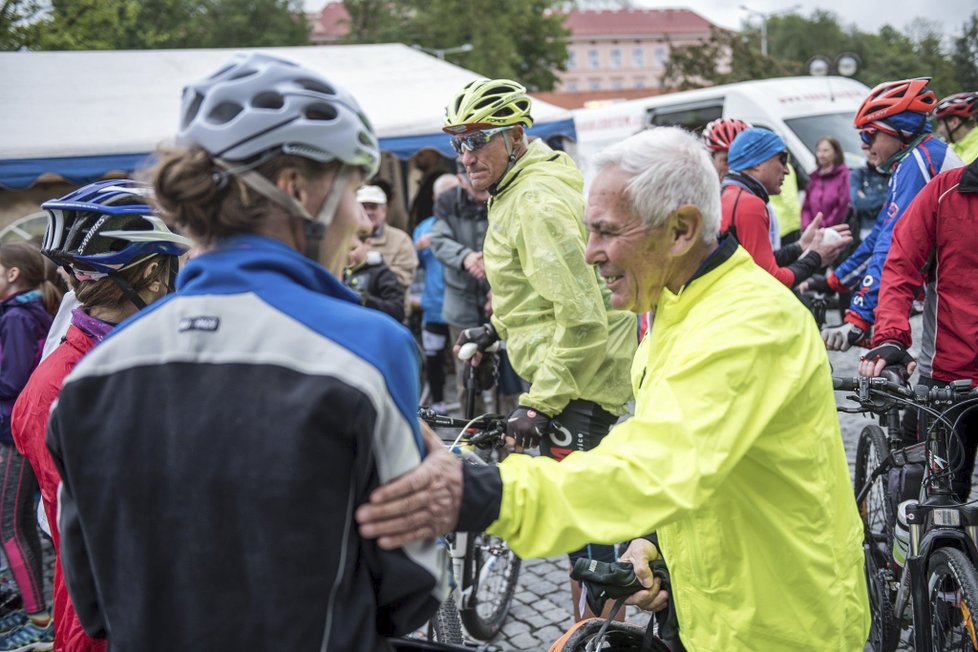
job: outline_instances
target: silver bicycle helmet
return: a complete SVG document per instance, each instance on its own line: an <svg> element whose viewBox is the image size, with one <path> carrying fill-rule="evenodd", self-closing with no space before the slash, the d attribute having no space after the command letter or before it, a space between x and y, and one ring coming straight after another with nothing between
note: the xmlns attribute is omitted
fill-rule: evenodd
<svg viewBox="0 0 978 652"><path fill-rule="evenodd" d="M262 53L239 53L225 66L209 77L185 87L182 98L181 121L176 141L182 146L198 145L216 158L236 162L245 161L275 150L321 162L339 161L347 165L362 168L367 179L378 171L380 159L379 146L371 124L352 95L314 71L288 60Z"/></svg>

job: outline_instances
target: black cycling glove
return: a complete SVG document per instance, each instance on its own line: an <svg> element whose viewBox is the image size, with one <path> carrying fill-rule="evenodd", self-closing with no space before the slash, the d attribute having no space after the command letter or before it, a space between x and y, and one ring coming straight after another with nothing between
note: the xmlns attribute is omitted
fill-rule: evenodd
<svg viewBox="0 0 978 652"><path fill-rule="evenodd" d="M516 444L524 448L531 448L539 445L541 439L550 429L552 418L534 409L524 406L520 406L508 416L506 427L506 434L516 440Z"/></svg>
<svg viewBox="0 0 978 652"><path fill-rule="evenodd" d="M888 366L900 365L905 366L914 361L913 357L909 353L904 345L898 342L892 341L887 341L867 351L861 358L873 362L883 359Z"/></svg>
<svg viewBox="0 0 978 652"><path fill-rule="evenodd" d="M461 346L471 342L475 343L479 352L484 352L494 343L500 339L491 323L487 323L479 327L474 327L462 330L455 344Z"/></svg>

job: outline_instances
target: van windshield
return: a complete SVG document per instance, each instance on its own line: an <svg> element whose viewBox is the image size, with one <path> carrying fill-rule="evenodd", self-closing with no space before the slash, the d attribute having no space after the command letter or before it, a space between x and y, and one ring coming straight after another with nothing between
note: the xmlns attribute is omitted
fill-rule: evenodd
<svg viewBox="0 0 978 652"><path fill-rule="evenodd" d="M785 120L787 125L814 155L817 142L822 136L833 136L839 141L844 153L846 165L850 167L862 167L865 163L865 157L861 149L861 142L857 131L853 126L852 122L854 114L847 112L823 114Z"/></svg>

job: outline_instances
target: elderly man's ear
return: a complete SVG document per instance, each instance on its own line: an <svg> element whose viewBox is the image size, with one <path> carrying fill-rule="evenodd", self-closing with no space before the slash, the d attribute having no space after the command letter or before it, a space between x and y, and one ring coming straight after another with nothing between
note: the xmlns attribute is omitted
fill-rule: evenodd
<svg viewBox="0 0 978 652"><path fill-rule="evenodd" d="M699 209L691 205L683 205L670 215L668 219L668 231L671 239L670 252L673 256L679 257L684 255L701 239L700 232L702 228L703 218Z"/></svg>

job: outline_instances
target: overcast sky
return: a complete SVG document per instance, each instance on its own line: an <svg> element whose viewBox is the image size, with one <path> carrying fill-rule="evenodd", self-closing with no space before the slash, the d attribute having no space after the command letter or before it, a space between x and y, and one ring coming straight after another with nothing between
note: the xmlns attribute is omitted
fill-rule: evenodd
<svg viewBox="0 0 978 652"><path fill-rule="evenodd" d="M722 27L738 28L748 13L738 7L743 4L758 12L774 12L801 5L801 13L807 16L816 8L829 10L836 14L844 25L855 24L860 30L874 32L886 22L904 31L915 17L923 17L941 23L945 34L955 36L960 34L962 24L969 15L978 9L978 0L880 0L765 0L676 0L632 0L633 6L651 8L688 7ZM304 0L307 12L319 10L326 4L325 0Z"/></svg>

